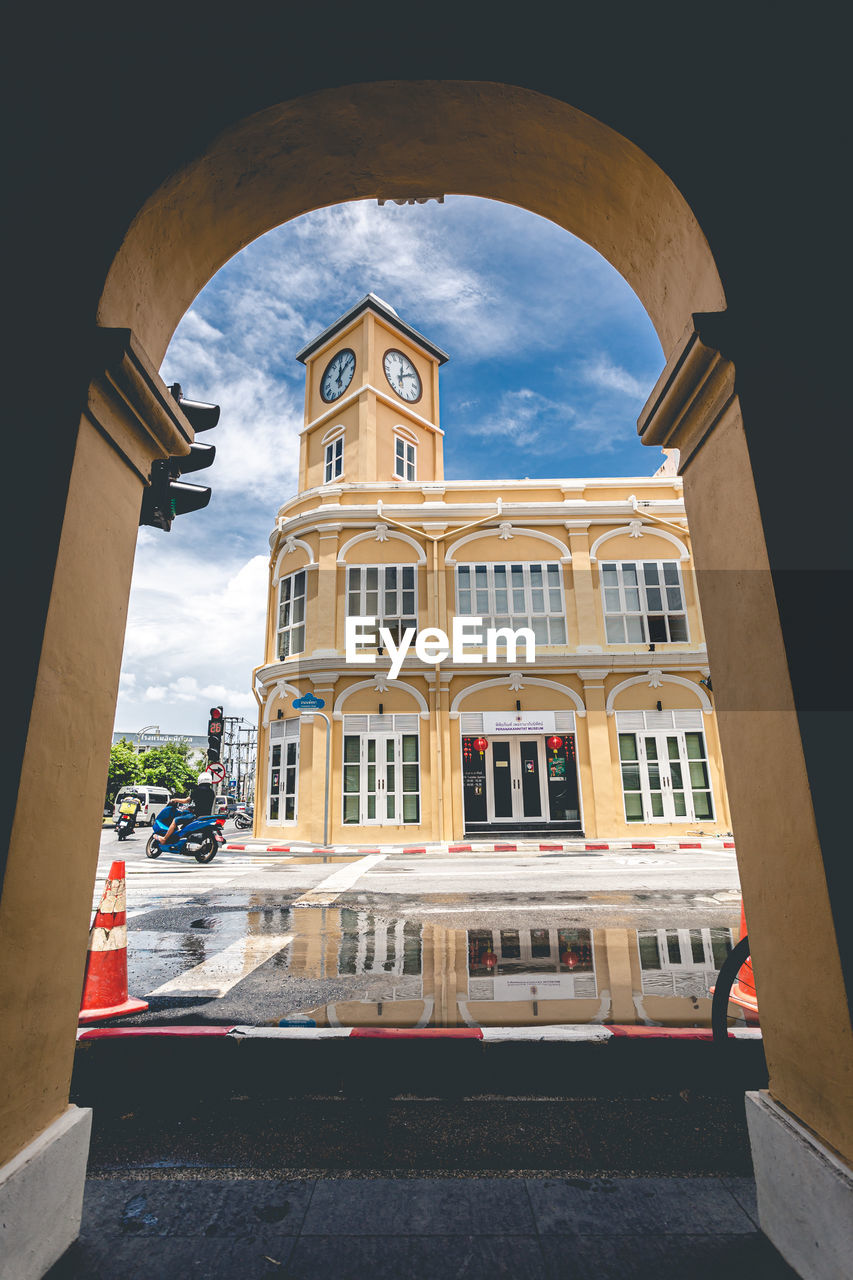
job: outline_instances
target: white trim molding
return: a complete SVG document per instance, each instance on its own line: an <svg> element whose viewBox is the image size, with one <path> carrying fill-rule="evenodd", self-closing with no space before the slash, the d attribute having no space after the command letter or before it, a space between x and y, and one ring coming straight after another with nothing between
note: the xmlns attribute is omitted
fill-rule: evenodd
<svg viewBox="0 0 853 1280"><path fill-rule="evenodd" d="M287 572L297 572L299 568L306 568L316 563L312 549L308 543L301 539L289 535L285 539L277 557L272 582L273 588L277 585L283 575L282 568L282 560L299 549L304 550L308 557L307 565L297 566L292 570L288 568Z"/></svg>
<svg viewBox="0 0 853 1280"><path fill-rule="evenodd" d="M330 428L329 430L325 432L320 441L321 445L325 445L335 439L339 436L345 434L346 428L344 425L339 424Z"/></svg>
<svg viewBox="0 0 853 1280"><path fill-rule="evenodd" d="M681 676L659 672L655 669L655 676L660 675L660 683L671 683L679 685L689 690L696 696L705 715L711 714L712 708L710 700L705 692L698 683ZM649 687L658 688L660 684L652 684L650 677L652 673L648 672L641 675L632 677L621 682L612 688L606 700L606 713L609 717L615 713L614 703L618 694L631 686L642 685Z"/></svg>
<svg viewBox="0 0 853 1280"><path fill-rule="evenodd" d="M679 552L679 557L682 562L690 559L690 553L685 543L671 532L661 529L653 524L643 525L644 532L657 537L672 544ZM636 524L636 520L631 520L623 527L611 530L600 535L593 543L590 549L589 558L591 563L595 563L598 558L597 551L602 544L609 540L626 534L630 537L645 536L631 531L631 526ZM660 559L660 557L651 555L637 555L634 559Z"/></svg>
<svg viewBox="0 0 853 1280"><path fill-rule="evenodd" d="M418 554L417 565L426 565L426 556L424 550L418 542L409 534L390 529L387 525L378 523L375 527L348 540L340 549L338 554L337 565L342 567L348 564L346 557L349 550L355 545L364 541L386 541L390 539L400 540L413 548Z"/></svg>
<svg viewBox="0 0 853 1280"><path fill-rule="evenodd" d="M285 680L279 679L270 689L263 699L262 709L264 714L263 717L263 727L268 728L271 721L270 711L272 704L280 694L301 696L300 690L295 687Z"/></svg>
<svg viewBox="0 0 853 1280"><path fill-rule="evenodd" d="M336 720L343 720L342 708L344 704L353 693L366 689L376 692L384 692L388 690L399 689L409 693L418 705L421 719L430 719L430 712L425 698L415 687L403 681L389 679L380 673L379 678L375 675L369 679L358 682L343 690L335 702L332 717ZM377 687L381 682L382 690Z"/></svg>
<svg viewBox="0 0 853 1280"><path fill-rule="evenodd" d="M569 548L563 541L552 535L532 528L516 526L507 521L503 521L497 527L478 530L467 534L456 540L447 550L444 563L449 566L455 566L457 562L453 553L459 548L477 539L497 536L503 540L517 536L526 536L545 541L559 550L561 564L571 564L571 553Z"/></svg>
<svg viewBox="0 0 853 1280"><path fill-rule="evenodd" d="M452 702L449 713L449 719L458 719L461 713L459 709L461 702L471 694L485 689L499 687L511 693L532 686L545 687L567 697L573 704L579 717L586 717L586 707L580 695L571 688L556 681L524 675L520 685L510 683L512 676L484 680L468 686L457 693Z"/></svg>

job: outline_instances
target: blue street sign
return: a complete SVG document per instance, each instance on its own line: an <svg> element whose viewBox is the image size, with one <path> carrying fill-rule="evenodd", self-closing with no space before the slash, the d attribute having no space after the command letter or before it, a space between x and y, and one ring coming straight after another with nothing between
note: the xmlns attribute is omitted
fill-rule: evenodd
<svg viewBox="0 0 853 1280"><path fill-rule="evenodd" d="M324 700L311 693L306 693L292 702L293 709L317 710L321 709L326 705Z"/></svg>

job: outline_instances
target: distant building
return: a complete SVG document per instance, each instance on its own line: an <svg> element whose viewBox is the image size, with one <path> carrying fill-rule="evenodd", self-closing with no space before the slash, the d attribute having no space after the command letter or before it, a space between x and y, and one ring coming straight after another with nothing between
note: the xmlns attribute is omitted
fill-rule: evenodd
<svg viewBox="0 0 853 1280"><path fill-rule="evenodd" d="M196 757L206 758L207 748L207 737L202 735L177 734L163 733L156 724L137 731L114 732L112 739L113 745L125 740L140 755L155 747L159 747L171 743L187 743L190 749L190 758L194 763Z"/></svg>
<svg viewBox="0 0 853 1280"><path fill-rule="evenodd" d="M260 712L256 833L318 840L323 836L326 743L323 719L304 720L292 702L307 693L322 699L331 722L330 841L419 843L485 835L575 835L644 839L726 833L731 825L680 477L671 454L654 477L445 480L438 406L439 369L448 356L371 293L305 347L297 356L306 366L305 424L301 432L298 492L281 507L272 536L265 662L255 673ZM393 676L387 639L362 652L371 666L346 660L347 622L373 616L396 648L404 632L438 629L450 636L455 619L482 620L482 628L528 629L536 640L534 665L504 649L423 661L411 649Z"/></svg>

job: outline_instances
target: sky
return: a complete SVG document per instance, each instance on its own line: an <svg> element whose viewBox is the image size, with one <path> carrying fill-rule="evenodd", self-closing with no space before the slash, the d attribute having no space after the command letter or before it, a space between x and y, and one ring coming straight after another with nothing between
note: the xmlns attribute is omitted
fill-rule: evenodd
<svg viewBox="0 0 853 1280"><path fill-rule="evenodd" d="M186 480L213 488L208 508L176 519L168 533L146 527L139 530L115 726L120 733L157 725L163 733L204 734L210 706L222 704L226 714L257 721L250 672L262 662L270 533L280 504L296 491L299 430L303 424L304 370L294 354L371 290L451 357L439 374L446 479L652 475L663 455L638 443L636 419L664 364L663 354L650 320L630 286L596 251L554 224L517 207L472 197L447 196L444 203L407 206L360 201L315 211L267 233L230 260L195 299L173 336L160 371L166 383L180 382L187 397L221 404L220 425L199 438L217 447L214 465Z"/></svg>

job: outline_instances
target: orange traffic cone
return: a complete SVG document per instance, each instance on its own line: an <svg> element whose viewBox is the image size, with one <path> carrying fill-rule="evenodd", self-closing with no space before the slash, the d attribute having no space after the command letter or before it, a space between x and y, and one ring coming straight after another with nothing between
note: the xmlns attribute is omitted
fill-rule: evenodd
<svg viewBox="0 0 853 1280"><path fill-rule="evenodd" d="M745 1010L754 1014L758 1013L758 1006L751 959L747 958L740 970L730 992L729 1001L738 1005ZM741 906L741 914L740 939L747 935L747 930L743 900Z"/></svg>
<svg viewBox="0 0 853 1280"><path fill-rule="evenodd" d="M78 1020L81 1024L143 1011L149 1008L147 1002L128 997L125 861L114 861L111 866L109 876L89 934L88 954L81 1008Z"/></svg>

